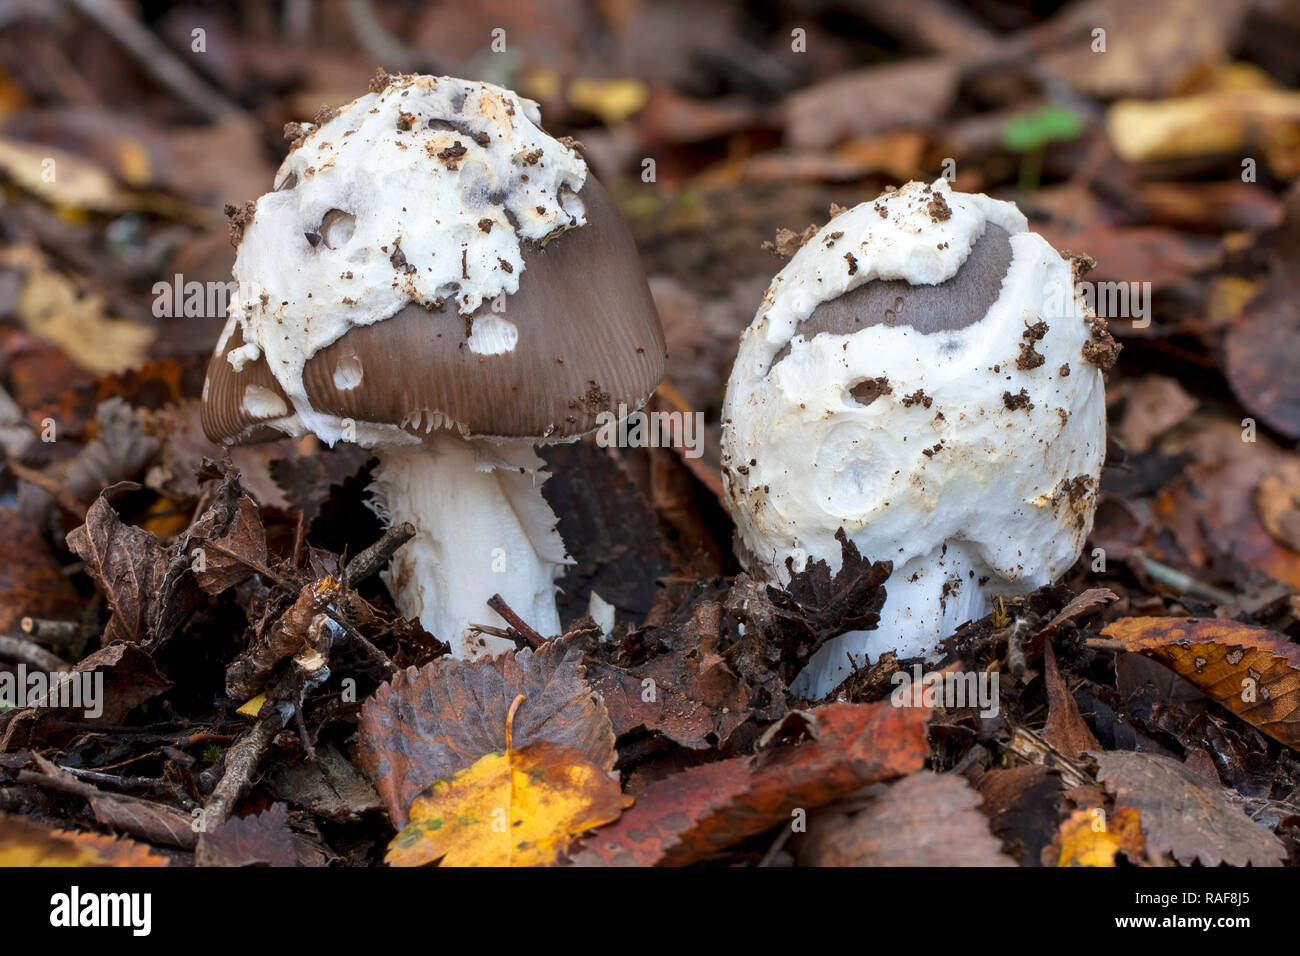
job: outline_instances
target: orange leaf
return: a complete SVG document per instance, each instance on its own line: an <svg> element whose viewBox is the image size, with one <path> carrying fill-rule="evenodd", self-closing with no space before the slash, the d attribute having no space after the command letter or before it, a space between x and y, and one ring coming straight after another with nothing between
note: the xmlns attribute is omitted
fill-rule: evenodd
<svg viewBox="0 0 1300 956"><path fill-rule="evenodd" d="M1119 619L1105 628L1101 633L1124 644L1126 650L1160 660L1240 718L1289 747L1300 750L1300 647L1277 631L1227 620L1188 618L1144 617Z"/></svg>
<svg viewBox="0 0 1300 956"><path fill-rule="evenodd" d="M76 832L39 827L14 816L0 814L0 867L38 866L43 867L159 867L169 865L165 857L154 855L146 844L94 833Z"/></svg>

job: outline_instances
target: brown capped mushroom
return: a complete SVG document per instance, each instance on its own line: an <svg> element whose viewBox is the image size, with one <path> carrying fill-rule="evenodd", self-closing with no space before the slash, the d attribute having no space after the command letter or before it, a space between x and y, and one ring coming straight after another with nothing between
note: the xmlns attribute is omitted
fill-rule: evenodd
<svg viewBox="0 0 1300 956"><path fill-rule="evenodd" d="M474 628L506 624L485 602L495 593L540 634L559 633L554 584L567 557L540 487L545 478L534 444L574 439L595 428L601 412L641 407L662 376L665 341L630 235L612 202L578 156L538 128L535 105L500 88L443 77L392 77L386 89L362 97L304 136L276 178L292 185L261 198L244 231L235 269L241 291L205 382L204 428L212 439L234 444L311 431L327 441L350 440L374 448L380 459L372 487L374 510L391 523L412 522L418 534L395 554L385 578L398 606L465 657L511 645Z"/></svg>

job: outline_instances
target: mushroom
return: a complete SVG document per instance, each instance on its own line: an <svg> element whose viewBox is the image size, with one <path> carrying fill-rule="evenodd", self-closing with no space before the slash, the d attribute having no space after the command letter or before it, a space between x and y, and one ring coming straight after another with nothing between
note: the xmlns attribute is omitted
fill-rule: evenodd
<svg viewBox="0 0 1300 956"><path fill-rule="evenodd" d="M1104 369L1114 360L1115 343L1076 292L1077 275L1085 260L1068 260L1032 231L1015 204L952 191L943 178L931 185L915 182L838 214L805 242L770 285L751 325L745 330L727 388L723 412L722 475L727 504L736 524L738 557L750 571L780 585L812 559L841 564L840 527L864 556L893 563L878 627L836 637L817 652L793 688L815 700L830 691L853 669L891 650L901 657L929 655L960 624L988 613L993 596L1022 594L1056 579L1076 561L1091 526L1105 447Z"/></svg>
<svg viewBox="0 0 1300 956"><path fill-rule="evenodd" d="M398 608L466 657L513 647L510 641L479 632L475 625L507 626L487 603L495 593L539 634L559 633L554 584L568 558L541 488L546 473L534 445L573 440L597 427L600 412L641 407L662 376L666 344L633 241L614 205L577 152L542 131L537 104L499 87L447 77L379 75L370 93L313 123L291 128L296 144L276 175L277 188L235 217L239 245L234 271L239 286L204 384L203 426L211 439L232 444L313 433L325 442L353 441L376 451L371 507L388 523L412 522L417 534L395 554L384 577Z"/></svg>

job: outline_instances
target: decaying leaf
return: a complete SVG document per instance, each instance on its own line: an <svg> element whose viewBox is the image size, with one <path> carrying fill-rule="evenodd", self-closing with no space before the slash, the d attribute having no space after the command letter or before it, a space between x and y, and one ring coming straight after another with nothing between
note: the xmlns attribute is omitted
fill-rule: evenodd
<svg viewBox="0 0 1300 956"><path fill-rule="evenodd" d="M197 866L266 866L289 867L297 865L298 860L289 830L287 808L278 802L265 812L230 819L223 824L201 834L196 847L195 862Z"/></svg>
<svg viewBox="0 0 1300 956"><path fill-rule="evenodd" d="M1042 738L1063 754L1072 759L1078 759L1082 752L1101 748L1081 715L1077 703L1061 677L1051 645L1047 643L1044 647L1044 674L1048 696L1049 710L1047 723L1042 732Z"/></svg>
<svg viewBox="0 0 1300 956"><path fill-rule="evenodd" d="M587 664L591 683L605 701L616 734L621 735L641 728L658 732L686 748L701 749L724 743L752 712L746 685L722 656L719 646L722 635L722 606L706 598L696 603L690 618L641 631L630 639L652 648L650 659L621 666L596 659Z"/></svg>
<svg viewBox="0 0 1300 956"><path fill-rule="evenodd" d="M19 560L0 562L0 631L11 632L16 631L20 617L31 616L68 620L75 619L78 614L78 597L36 524L30 517L10 508L0 508L0 537L10 555L21 556Z"/></svg>
<svg viewBox="0 0 1300 956"><path fill-rule="evenodd" d="M168 860L151 852L151 847L131 840L98 834L43 828L11 815L0 813L0 867L159 867L168 865Z"/></svg>
<svg viewBox="0 0 1300 956"><path fill-rule="evenodd" d="M590 836L573 859L577 864L602 866L687 865L806 812L835 801L864 786L920 770L928 752L924 730L929 710L880 704L834 704L792 713L764 736L766 741L802 731L810 738L801 743L786 743L751 756L708 763L657 781L635 795L637 804L618 821Z"/></svg>
<svg viewBox="0 0 1300 956"><path fill-rule="evenodd" d="M1014 861L1002 853L999 841L989 832L988 821L977 809L981 797L962 776L919 771L890 784L876 784L848 799L816 813L809 820L807 837L799 843L799 864L810 866L1015 866Z"/></svg>
<svg viewBox="0 0 1300 956"><path fill-rule="evenodd" d="M363 705L359 731L359 762L384 799L395 827L405 827L410 802L433 782L446 779L475 763L481 756L504 750L506 718L514 698L522 693L528 700L512 730L517 749L543 741L574 748L605 773L613 769L616 756L609 714L584 677L581 648L574 642L557 638L536 651L526 650L472 662L442 658L420 669L410 668L379 688Z"/></svg>
<svg viewBox="0 0 1300 956"><path fill-rule="evenodd" d="M118 725L134 708L171 688L173 684L158 669L152 657L135 645L117 641L77 661L68 678L69 690L83 680L103 680L93 702L83 697L79 702L59 688L48 700L69 702L69 706L49 706L33 707L13 714L0 735L0 751L21 746L35 747L54 739L72 736L77 731L61 726L64 721L91 724Z"/></svg>
<svg viewBox="0 0 1300 956"><path fill-rule="evenodd" d="M1113 867L1117 865L1117 857L1121 852L1133 863L1140 863L1143 858L1145 843L1140 824L1140 813L1130 808L1120 808L1108 816L1102 808L1084 808L1076 811L1063 823L1049 852L1054 865L1060 867Z"/></svg>
<svg viewBox="0 0 1300 956"><path fill-rule="evenodd" d="M1175 760L1158 755L1124 751L1093 753L1099 765L1098 778L1115 796L1118 805L1131 807L1138 812L1147 844L1162 853L1169 853L1184 866L1199 860L1205 866L1230 865L1280 866L1286 851L1280 840L1264 827L1252 821L1222 786L1193 772Z"/></svg>
<svg viewBox="0 0 1300 956"><path fill-rule="evenodd" d="M1300 553L1300 461L1293 468L1289 468L1284 472L1266 476L1255 489L1254 498L1256 509L1264 526L1280 544Z"/></svg>
<svg viewBox="0 0 1300 956"><path fill-rule="evenodd" d="M218 471L207 474L220 476L204 512L166 548L150 532L124 523L108 501L115 488L96 499L87 512L85 523L67 535L68 547L85 559L87 572L107 599L114 613L105 632L107 640L123 640L153 648L164 642L183 624L202 597L198 584L205 583L215 594L252 572L239 558L264 558L266 553L261 521L255 504L243 492L237 470Z"/></svg>
<svg viewBox="0 0 1300 956"><path fill-rule="evenodd" d="M980 809L989 818L992 831L1002 841L1005 851L1023 866L1040 866L1042 850L1050 844L1057 830L1060 818L1061 782L1056 772L1044 765L1031 764L1009 768L989 770L980 781L978 788L983 799Z"/></svg>
<svg viewBox="0 0 1300 956"><path fill-rule="evenodd" d="M1277 631L1237 622L1212 618L1122 618L1105 628L1101 634L1124 643L1125 649L1160 660L1243 720L1293 749L1300 749L1300 647Z"/></svg>
<svg viewBox="0 0 1300 956"><path fill-rule="evenodd" d="M1244 313L1230 328L1224 342L1227 377L1235 395L1245 407L1288 438L1300 439L1300 385L1294 370L1294 357L1300 349L1300 282L1289 264L1274 271L1262 284L1257 296L1247 306Z"/></svg>
<svg viewBox="0 0 1300 956"><path fill-rule="evenodd" d="M409 810L410 822L392 841L385 861L394 866L418 866L441 860L444 866L524 866L555 864L574 836L617 819L624 808L632 803L608 771L592 763L581 750L542 740L519 749L513 748L512 726L517 710L528 707L521 693L512 703L504 725L505 748L485 755L469 767L439 781L415 799Z"/></svg>
<svg viewBox="0 0 1300 956"><path fill-rule="evenodd" d="M1146 452L1161 434L1182 421L1195 411L1199 403L1175 379L1165 376L1151 375L1138 380L1127 392L1126 410L1119 424L1118 434L1128 452Z"/></svg>
<svg viewBox="0 0 1300 956"><path fill-rule="evenodd" d="M377 792L336 747L328 745L316 748L315 759L276 768L270 776L271 791L279 798L332 820L347 821L359 819L364 813L383 809L383 804Z"/></svg>
<svg viewBox="0 0 1300 956"><path fill-rule="evenodd" d="M955 95L960 74L956 61L945 56L907 61L845 73L801 90L789 97L783 107L788 141L797 148L821 150L851 137L867 136L897 128L923 126L947 112Z"/></svg>

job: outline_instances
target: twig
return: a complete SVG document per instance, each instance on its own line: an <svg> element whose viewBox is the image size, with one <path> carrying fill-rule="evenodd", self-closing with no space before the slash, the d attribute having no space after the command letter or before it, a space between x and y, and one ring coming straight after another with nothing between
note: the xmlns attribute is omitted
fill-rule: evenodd
<svg viewBox="0 0 1300 956"><path fill-rule="evenodd" d="M69 647L77 643L81 625L74 622L35 618L28 616L20 619L20 628L30 639L61 646Z"/></svg>
<svg viewBox="0 0 1300 956"><path fill-rule="evenodd" d="M781 828L780 833L766 852L758 864L758 867L770 867L790 837L793 831L793 826L786 825Z"/></svg>
<svg viewBox="0 0 1300 956"><path fill-rule="evenodd" d="M53 478L38 470L27 467L11 459L5 464L18 480L39 488L52 496L54 500L65 512L79 520L84 520L87 508L72 491Z"/></svg>
<svg viewBox="0 0 1300 956"><path fill-rule="evenodd" d="M533 648L539 647L546 642L546 638L544 638L513 611L499 594L495 594L486 602L487 606L498 614Z"/></svg>
<svg viewBox="0 0 1300 956"><path fill-rule="evenodd" d="M70 0L71 4L96 23L136 57L141 67L163 87L210 119L219 120L243 112L236 104L211 87L172 53L170 49L129 14L123 6L110 0Z"/></svg>
<svg viewBox="0 0 1300 956"><path fill-rule="evenodd" d="M396 672L396 667L385 653L365 637L339 612L332 606L326 605L323 610L326 615L343 628L349 638L355 643L376 663L380 665L390 674Z"/></svg>
<svg viewBox="0 0 1300 956"><path fill-rule="evenodd" d="M382 26L368 0L345 0L344 7L358 43L373 58L385 67L400 71L411 69L417 60L412 52Z"/></svg>
<svg viewBox="0 0 1300 956"><path fill-rule="evenodd" d="M347 563L343 573L344 588L350 588L375 573L391 558L395 551L415 536L416 530L413 524L406 522L401 525L388 528L380 539L359 553Z"/></svg>
<svg viewBox="0 0 1300 956"><path fill-rule="evenodd" d="M8 636L0 635L0 657L32 666L44 671L68 671L72 669L72 665L28 640Z"/></svg>
<svg viewBox="0 0 1300 956"><path fill-rule="evenodd" d="M1198 581L1185 574L1143 555L1136 555L1143 570L1156 582L1171 588L1182 594L1200 598L1221 605L1231 604L1236 598L1233 594Z"/></svg>
<svg viewBox="0 0 1300 956"><path fill-rule="evenodd" d="M282 729L284 720L276 708L268 708L269 712L258 718L254 726L237 740L225 754L223 775L214 788L204 807L202 820L205 831L228 821L237 802L252 787L253 777L262 759L278 732Z"/></svg>

